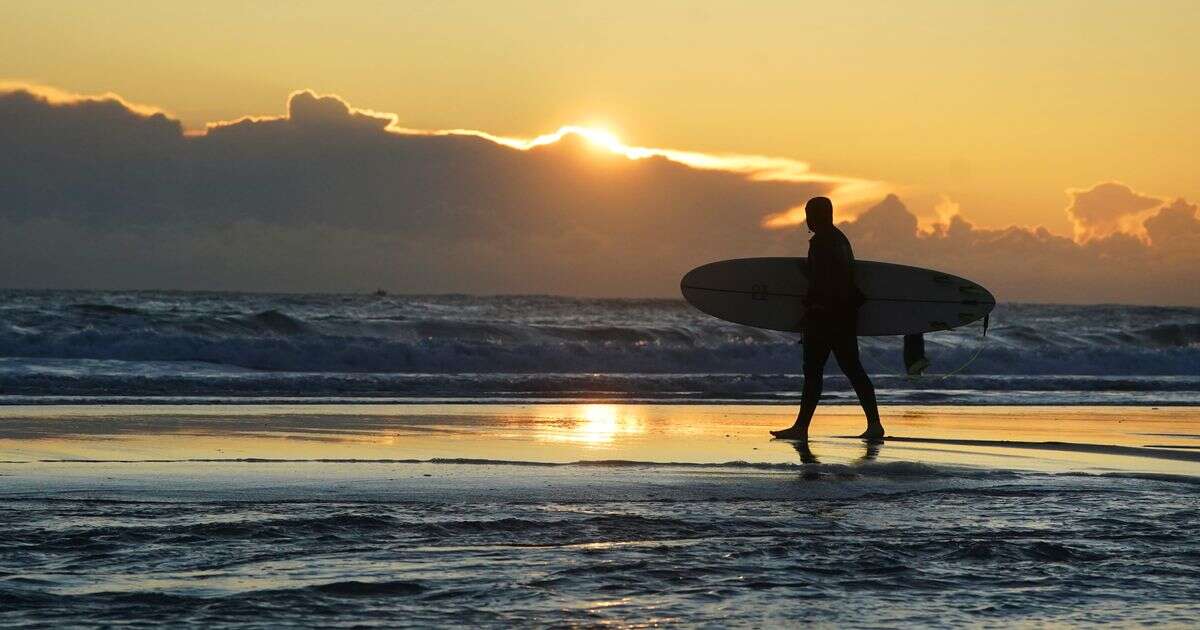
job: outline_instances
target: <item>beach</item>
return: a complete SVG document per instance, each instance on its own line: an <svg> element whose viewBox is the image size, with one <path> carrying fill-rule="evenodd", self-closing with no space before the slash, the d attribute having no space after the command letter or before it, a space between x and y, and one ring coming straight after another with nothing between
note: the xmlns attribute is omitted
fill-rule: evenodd
<svg viewBox="0 0 1200 630"><path fill-rule="evenodd" d="M0 10L0 553L0 628L919 628L1200 627L1200 249L1199 2L704 2L94 2L5 2Z"/></svg>
<svg viewBox="0 0 1200 630"><path fill-rule="evenodd" d="M1112 622L1186 624L1200 614L1200 541L1200 409L1193 407L888 406L883 415L891 439L875 446L854 438L863 421L856 406L820 408L808 445L771 439L766 430L788 425L794 406L754 404L507 403L502 404L46 405L4 407L0 425L2 622L45 624L87 618L99 623L221 623L351 625L364 619L389 625L476 624L770 625L775 623L979 625Z"/></svg>

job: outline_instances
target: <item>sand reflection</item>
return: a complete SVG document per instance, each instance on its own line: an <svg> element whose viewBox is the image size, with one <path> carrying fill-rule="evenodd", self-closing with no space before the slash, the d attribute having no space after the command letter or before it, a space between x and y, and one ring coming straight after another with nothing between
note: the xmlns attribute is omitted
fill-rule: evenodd
<svg viewBox="0 0 1200 630"><path fill-rule="evenodd" d="M363 461L386 462L438 459L471 459L553 463L616 459L634 462L756 463L801 463L844 464L874 460L1059 471L1074 470L1101 472L1124 470L1195 475L1200 464L1200 408L972 407L886 408L890 438L883 447L850 437L862 428L861 410L850 406L831 406L818 414L808 454L786 441L772 440L767 431L795 415L792 405L657 405L606 403L565 404L307 405L214 405L6 407L0 415L0 464L60 460L152 461Z"/></svg>
<svg viewBox="0 0 1200 630"><path fill-rule="evenodd" d="M571 417L561 424L547 428L539 437L544 440L552 442L568 442L586 445L598 445L609 444L621 437L639 435L646 432L646 425L641 413L641 408L634 406L607 404L586 404L580 406Z"/></svg>

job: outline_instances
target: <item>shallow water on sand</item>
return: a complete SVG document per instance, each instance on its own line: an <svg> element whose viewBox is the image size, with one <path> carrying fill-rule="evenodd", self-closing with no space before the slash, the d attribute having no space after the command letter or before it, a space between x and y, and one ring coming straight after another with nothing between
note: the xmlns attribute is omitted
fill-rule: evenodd
<svg viewBox="0 0 1200 630"><path fill-rule="evenodd" d="M0 596L0 621L8 623L246 623L261 625L648 624L770 625L779 623L981 625L1022 623L1192 623L1200 609L1200 413L1193 409L885 409L890 433L907 438L872 447L847 437L863 420L845 407L818 416L809 448L767 438L765 429L784 425L794 409L744 406L485 405L337 408L14 408L0 424Z"/></svg>

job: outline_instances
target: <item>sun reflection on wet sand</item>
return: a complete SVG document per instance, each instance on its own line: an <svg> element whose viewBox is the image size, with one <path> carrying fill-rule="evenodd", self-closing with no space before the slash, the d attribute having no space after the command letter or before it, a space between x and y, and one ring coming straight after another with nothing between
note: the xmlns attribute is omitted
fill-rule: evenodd
<svg viewBox="0 0 1200 630"><path fill-rule="evenodd" d="M640 409L634 406L620 406L612 404L585 404L578 408L571 419L561 425L549 427L539 435L542 440L553 442L571 442L592 445L609 444L619 437L642 434L646 432L645 422L639 413Z"/></svg>
<svg viewBox="0 0 1200 630"><path fill-rule="evenodd" d="M57 460L162 461L397 461L448 459L561 463L592 460L710 463L716 462L801 463L809 456L788 441L772 440L766 430L784 425L795 415L794 407L770 405L653 405L610 403L570 404L351 405L233 406L9 407L0 419L0 469ZM904 460L928 463L1047 470L1132 470L1195 475L1200 461L1199 408L909 407L885 408L885 423L892 438L882 450L865 449L862 441L851 437L862 429L861 411L850 406L819 409L810 450L822 464Z"/></svg>

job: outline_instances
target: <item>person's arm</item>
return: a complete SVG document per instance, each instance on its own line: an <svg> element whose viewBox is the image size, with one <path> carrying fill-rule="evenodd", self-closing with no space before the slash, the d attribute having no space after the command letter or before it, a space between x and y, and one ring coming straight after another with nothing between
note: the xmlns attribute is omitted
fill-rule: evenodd
<svg viewBox="0 0 1200 630"><path fill-rule="evenodd" d="M852 304L855 300L857 292L853 274L853 263L854 259L851 247L847 239L843 237L838 239L830 249L829 263L830 267L827 276L829 283L828 290L830 302L838 308L844 308Z"/></svg>
<svg viewBox="0 0 1200 630"><path fill-rule="evenodd" d="M814 238L810 243L808 261L808 289L804 302L811 307L828 307L831 295L829 290L830 282L830 273L834 271L831 266L830 254L828 246L822 239Z"/></svg>

